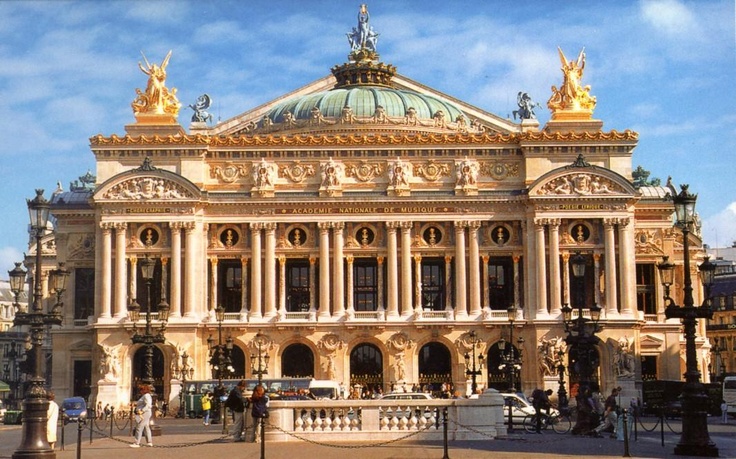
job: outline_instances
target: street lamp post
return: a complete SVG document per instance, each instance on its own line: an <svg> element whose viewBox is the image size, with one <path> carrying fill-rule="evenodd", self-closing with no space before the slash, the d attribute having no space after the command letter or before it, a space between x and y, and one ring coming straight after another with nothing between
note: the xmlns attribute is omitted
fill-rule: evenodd
<svg viewBox="0 0 736 459"><path fill-rule="evenodd" d="M259 331L255 337L257 345L257 356L251 354L251 368L252 374L257 375L258 381L258 386L262 385L263 376L268 374L268 365L270 358L267 352L264 352L263 346L265 337ZM266 441L265 428L265 417L261 417L259 421L255 422L260 422L261 442L261 453L260 458L265 459L265 445Z"/></svg>
<svg viewBox="0 0 736 459"><path fill-rule="evenodd" d="M62 266L50 272L49 283L51 288L57 295L57 302L49 312L44 312L43 304L42 277L42 238L46 230L50 207L49 201L44 198L42 189L36 189L36 198L27 201L30 215L31 227L35 234L36 244L33 302L30 312L18 304L14 320L16 326L29 326L31 347L26 359L31 359L31 372L24 396L23 405L22 443L13 455L13 459L28 458L56 458L55 452L48 443L46 436L46 429L48 404L45 387L45 357L43 353L43 341L46 327L53 325L60 325L62 321L60 296L65 289L68 272ZM18 282L24 278L17 272L18 277L11 276L11 286L18 287Z"/></svg>
<svg viewBox="0 0 736 459"><path fill-rule="evenodd" d="M700 380L695 339L697 318L712 319L712 312L707 299L702 307L694 307L693 290L690 270L689 241L690 227L695 223L695 206L697 195L689 193L687 185L681 185L681 192L673 197L676 217L676 224L683 232L684 275L683 284L684 295L682 307L677 306L670 295L670 288L674 281L674 264L668 261L667 256L658 266L661 276L661 281L665 290L665 316L669 319L676 318L681 319L686 343L686 362L685 383L681 397L683 410L682 417L682 432L680 440L674 450L674 454L681 455L712 457L718 457L718 449L709 437L706 408L708 404L708 397ZM708 295L712 284L715 265L703 263L701 267L701 276Z"/></svg>
<svg viewBox="0 0 736 459"><path fill-rule="evenodd" d="M484 358L483 353L476 355L476 348L482 341L477 336L475 329L469 332L472 355L467 352L464 354L464 358L466 366L466 376L471 377L471 393L475 394L477 390L477 377L482 374Z"/></svg>
<svg viewBox="0 0 736 459"><path fill-rule="evenodd" d="M509 391L515 393L518 391L516 380L517 371L520 374L523 361L522 348L524 341L523 337L519 336L517 342L518 348L514 347L513 343L514 321L516 320L517 308L512 305L507 310L508 318L510 325L509 340L508 345L502 337L499 343L499 349L501 352L501 363L500 367L506 372L509 386Z"/></svg>
<svg viewBox="0 0 736 459"><path fill-rule="evenodd" d="M583 396L586 390L590 389L594 373L596 372L599 362L598 353L596 347L602 340L595 334L601 330L598 324L601 310L596 303L589 309L591 319L584 318L584 305L585 301L584 280L586 260L582 254L578 253L571 258L573 275L577 283L575 299L577 312L577 317L573 320L572 315L573 309L566 303L562 309L562 313L566 335L565 341L569 347L570 357L574 363L573 370L578 374L579 380L578 398ZM585 432L591 428L592 420L579 411L577 422L572 433ZM583 402L579 399L578 407Z"/></svg>
<svg viewBox="0 0 736 459"><path fill-rule="evenodd" d="M144 332L140 334L137 328L137 323L140 318L140 306L134 298L128 307L129 317L133 324L133 335L131 339L134 344L141 344L145 346L145 369L142 381L151 388L151 392L155 403L156 399L156 394L154 385L153 368L153 357L155 345L164 343L166 339L164 335L166 328L170 306L162 299L158 306L158 319L161 323L158 332L154 335L153 328L153 318L151 308L151 286L154 275L156 260L146 256L140 263L142 276L146 283L147 298L145 316L146 322ZM151 429L155 428L158 436L161 429L157 426Z"/></svg>
<svg viewBox="0 0 736 459"><path fill-rule="evenodd" d="M215 410L213 420L222 420L222 433L227 434L227 419L224 408L222 409L221 399L225 394L225 388L223 384L223 379L231 375L233 371L231 360L231 352L233 348L233 339L229 334L223 345L222 332L222 327L225 316L225 308L219 305L215 310L215 314L218 325L218 343L216 346L211 336L207 340L210 353L210 364L212 368L214 377L218 379L218 385L215 392Z"/></svg>
<svg viewBox="0 0 736 459"><path fill-rule="evenodd" d="M190 366L188 361L190 357L186 351L184 351L181 356L182 364L180 368L176 370L175 375L181 381L181 388L179 396L179 411L178 418L186 418L185 394L187 381L193 378L194 368Z"/></svg>
<svg viewBox="0 0 736 459"><path fill-rule="evenodd" d="M558 406L561 408L567 408L569 403L567 392L565 386L565 380L566 368L564 364L564 350L559 350L557 355L558 359L558 364L557 368L558 376L559 380L558 381L559 386L558 391Z"/></svg>

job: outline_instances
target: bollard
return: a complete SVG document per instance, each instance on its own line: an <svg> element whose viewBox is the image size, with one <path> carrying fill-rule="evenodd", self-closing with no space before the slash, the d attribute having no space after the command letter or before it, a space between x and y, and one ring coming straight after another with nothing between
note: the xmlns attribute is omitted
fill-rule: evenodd
<svg viewBox="0 0 736 459"><path fill-rule="evenodd" d="M261 428L260 437L261 445L260 454L261 452L260 459L265 459L265 447L266 439L265 426L266 428L265 421L266 417L262 417L260 418Z"/></svg>
<svg viewBox="0 0 736 459"><path fill-rule="evenodd" d="M110 437L112 440L114 434L113 429L115 416L115 412L113 407L111 407L110 412L109 418L110 420Z"/></svg>
<svg viewBox="0 0 736 459"><path fill-rule="evenodd" d="M628 419L628 410L624 409L622 414L623 418L623 430L624 448L624 452L623 457L631 457L629 449L629 442Z"/></svg>
<svg viewBox="0 0 736 459"><path fill-rule="evenodd" d="M60 450L64 452L65 432L65 428L66 424L65 419L65 411L63 407L62 407L60 411L61 411L62 426L61 435L61 439Z"/></svg>
<svg viewBox="0 0 736 459"><path fill-rule="evenodd" d="M90 426L89 430L90 434L89 440L90 446L93 442L93 432L95 425L96 417L92 417L91 419L90 417ZM81 421L81 416L80 419Z"/></svg>
<svg viewBox="0 0 736 459"><path fill-rule="evenodd" d="M82 443L82 435L84 423L84 419L80 417L78 420L78 424L77 445L77 459L81 459Z"/></svg>
<svg viewBox="0 0 736 459"><path fill-rule="evenodd" d="M513 431L513 417L512 413L513 409L513 404L511 399L507 399L508 411L508 433L512 433Z"/></svg>
<svg viewBox="0 0 736 459"><path fill-rule="evenodd" d="M665 445L665 438L664 425L665 419L664 412L664 408L662 408L660 412L660 426L661 442L661 446L664 447Z"/></svg>
<svg viewBox="0 0 736 459"><path fill-rule="evenodd" d="M443 410L443 436L444 450L444 454L442 459L449 459L448 448L448 410L446 406Z"/></svg>

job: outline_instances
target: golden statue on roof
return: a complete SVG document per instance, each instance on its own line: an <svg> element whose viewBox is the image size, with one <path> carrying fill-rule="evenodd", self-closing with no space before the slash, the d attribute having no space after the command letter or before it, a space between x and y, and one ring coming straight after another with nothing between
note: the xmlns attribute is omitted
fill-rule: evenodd
<svg viewBox="0 0 736 459"><path fill-rule="evenodd" d="M181 105L176 96L176 88L170 90L165 86L166 74L166 70L172 51L169 52L159 66L157 63L150 64L143 52L141 53L145 62L145 66L139 61L139 67L143 73L149 76L146 91L142 92L140 89L136 89L137 97L132 103L133 112L137 115L142 114L163 115L165 114L177 116Z"/></svg>
<svg viewBox="0 0 736 459"><path fill-rule="evenodd" d="M552 95L548 101L547 105L553 113L553 119L559 111L581 112L582 117L590 117L596 104L596 98L589 94L590 88L589 84L583 87L581 83L585 66L585 53L583 48L579 54L577 60L572 60L568 61L562 50L558 47L559 56L562 65L561 69L563 73L563 81L562 86L558 89L552 85Z"/></svg>

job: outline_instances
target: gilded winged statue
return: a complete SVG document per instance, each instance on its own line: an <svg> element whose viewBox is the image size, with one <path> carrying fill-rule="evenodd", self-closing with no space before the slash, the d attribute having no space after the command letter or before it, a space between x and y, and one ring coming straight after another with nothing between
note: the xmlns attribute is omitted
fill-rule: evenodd
<svg viewBox="0 0 736 459"><path fill-rule="evenodd" d="M172 52L170 50L160 65L153 63L152 65L141 51L146 66L139 62L139 67L143 73L149 76L145 93L136 88L137 96L132 105L135 114L168 114L176 116L178 113L181 105L176 96L176 88L170 90L166 87L165 83L167 75L166 68L169 62Z"/></svg>
<svg viewBox="0 0 736 459"><path fill-rule="evenodd" d="M562 65L561 69L563 73L563 81L562 85L558 90L554 85L552 88L552 95L547 104L550 109L554 111L563 110L593 110L596 104L596 98L589 94L590 88L589 84L583 87L581 84L585 66L585 53L584 48L580 51L577 60L567 60L562 50L558 47L559 56Z"/></svg>

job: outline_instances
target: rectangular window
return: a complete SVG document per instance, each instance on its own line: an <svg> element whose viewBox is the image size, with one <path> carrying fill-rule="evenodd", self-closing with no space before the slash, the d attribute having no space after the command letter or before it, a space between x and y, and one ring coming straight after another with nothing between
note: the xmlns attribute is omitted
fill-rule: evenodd
<svg viewBox="0 0 736 459"><path fill-rule="evenodd" d="M504 310L513 304L513 265L510 257L492 257L489 261L488 271L489 307L494 310Z"/></svg>
<svg viewBox="0 0 736 459"><path fill-rule="evenodd" d="M441 311L445 309L445 267L444 260L440 259L426 259L422 261L421 271L422 293L422 309L429 310Z"/></svg>
<svg viewBox="0 0 736 459"><path fill-rule="evenodd" d="M373 311L377 310L378 277L377 275L378 269L376 261L372 259L359 260L357 258L353 264L354 286L354 307L356 311Z"/></svg>
<svg viewBox="0 0 736 459"><path fill-rule="evenodd" d="M286 270L286 284L287 306L287 312L308 312L310 308L309 269L309 261L301 259L291 259L287 261Z"/></svg>
<svg viewBox="0 0 736 459"><path fill-rule="evenodd" d="M637 308L645 314L656 314L657 308L655 298L655 286L654 282L655 274L655 264L636 264L636 276Z"/></svg>
<svg viewBox="0 0 736 459"><path fill-rule="evenodd" d="M75 268L74 273L74 320L87 320L88 317L94 315L94 296L95 272L94 268Z"/></svg>
<svg viewBox="0 0 736 459"><path fill-rule="evenodd" d="M242 265L240 260L220 260L218 264L218 269L219 273L218 280L218 306L224 307L226 312L240 312L242 303Z"/></svg>

